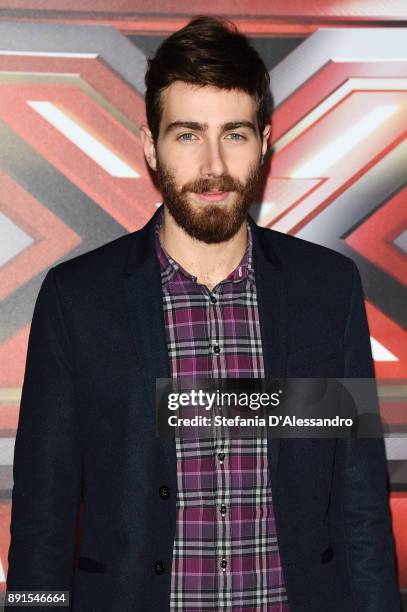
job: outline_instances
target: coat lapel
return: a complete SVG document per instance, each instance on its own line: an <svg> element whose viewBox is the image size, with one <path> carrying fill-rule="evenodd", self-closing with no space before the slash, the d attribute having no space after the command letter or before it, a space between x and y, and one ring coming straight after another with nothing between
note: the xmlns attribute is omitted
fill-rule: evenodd
<svg viewBox="0 0 407 612"><path fill-rule="evenodd" d="M149 411L153 414L154 424L156 417L156 400L155 395L157 378L170 378L170 367L166 337L160 269L155 248L155 223L157 219L159 209L140 231L135 233L125 268L124 278L126 289L129 319L136 350L141 365ZM175 439L161 437L159 440L163 447L170 470L171 477L175 479L176 467Z"/></svg>
<svg viewBox="0 0 407 612"><path fill-rule="evenodd" d="M253 254L262 341L265 375L266 379L285 378L287 370L287 346L286 293L283 267L273 248L272 241L273 232L258 226L249 216L249 222L253 231ZM278 467L278 461L280 446L280 438L274 438L269 434L268 439L268 454L271 476L273 498L276 499Z"/></svg>
<svg viewBox="0 0 407 612"><path fill-rule="evenodd" d="M158 209L151 219L140 231L135 233L125 268L124 275L128 305L129 318L136 349L142 368L146 393L151 413L155 420L155 398L156 378L170 378L170 369L162 304L162 294L160 268L155 252L155 224L161 209ZM275 253L272 244L272 232L258 226L249 215L249 222L253 231L253 253L266 379L286 377L286 336L287 332L284 276L282 264ZM268 437L268 450L272 487L275 495L277 483L277 470L280 439ZM160 439L170 468L172 478L176 478L176 462L175 443L173 438Z"/></svg>

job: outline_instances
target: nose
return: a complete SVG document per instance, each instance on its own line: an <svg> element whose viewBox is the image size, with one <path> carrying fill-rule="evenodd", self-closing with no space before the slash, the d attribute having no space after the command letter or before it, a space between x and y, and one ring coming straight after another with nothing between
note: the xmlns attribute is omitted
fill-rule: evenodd
<svg viewBox="0 0 407 612"><path fill-rule="evenodd" d="M217 140L215 141L207 141L203 147L200 171L202 176L207 177L219 177L226 173L227 170L220 144Z"/></svg>

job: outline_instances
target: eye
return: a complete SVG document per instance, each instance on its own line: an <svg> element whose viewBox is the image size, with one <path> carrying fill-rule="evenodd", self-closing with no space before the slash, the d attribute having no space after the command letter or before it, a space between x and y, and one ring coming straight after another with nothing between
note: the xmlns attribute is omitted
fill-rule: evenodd
<svg viewBox="0 0 407 612"><path fill-rule="evenodd" d="M239 133L231 133L226 136L228 137L232 137L229 139L236 141L245 140L246 138L246 137Z"/></svg>
<svg viewBox="0 0 407 612"><path fill-rule="evenodd" d="M193 140L195 136L193 133L185 133L178 136L177 140L189 142Z"/></svg>

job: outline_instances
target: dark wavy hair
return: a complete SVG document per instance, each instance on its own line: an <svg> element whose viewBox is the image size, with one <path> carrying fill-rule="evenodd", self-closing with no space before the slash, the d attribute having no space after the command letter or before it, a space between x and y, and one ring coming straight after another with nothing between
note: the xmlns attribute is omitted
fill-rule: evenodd
<svg viewBox="0 0 407 612"><path fill-rule="evenodd" d="M209 16L196 16L188 24L165 39L153 57L148 60L148 68L145 76L146 92L145 98L147 119L155 143L157 142L162 112L161 101L161 92L175 81L181 81L200 86L210 85L229 90L236 89L247 93L255 99L257 104L257 119L260 135L269 120L271 112L270 78L264 62L245 36L239 32L235 24L227 20Z"/></svg>

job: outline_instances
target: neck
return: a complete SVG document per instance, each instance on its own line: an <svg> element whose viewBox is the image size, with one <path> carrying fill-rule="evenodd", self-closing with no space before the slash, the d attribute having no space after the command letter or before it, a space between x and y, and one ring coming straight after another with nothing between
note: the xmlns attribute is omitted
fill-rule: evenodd
<svg viewBox="0 0 407 612"><path fill-rule="evenodd" d="M163 221L160 231L160 242L168 254L189 273L197 277L197 283L206 285L209 289L213 289L217 284L223 280L237 267L244 255L247 245L247 230L246 223L243 223L237 233L230 239L220 243L208 244L193 238L178 226L165 205Z"/></svg>

